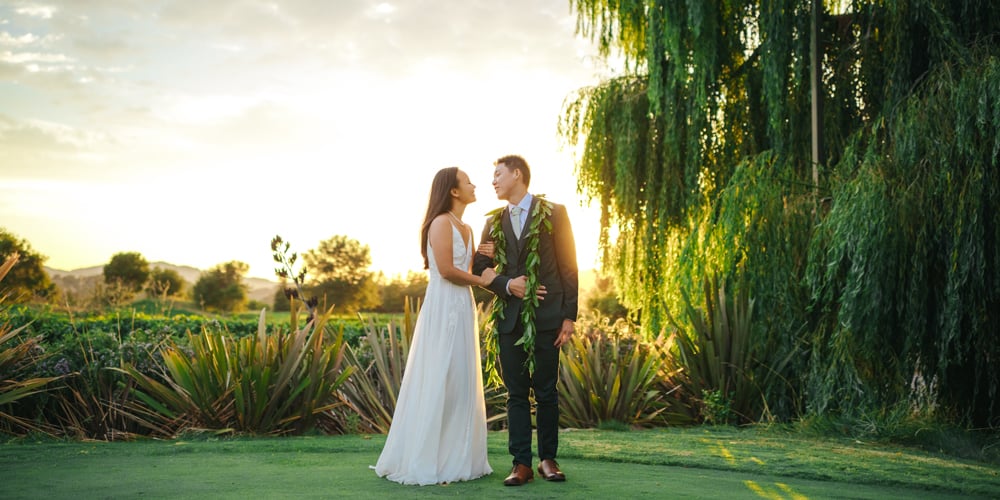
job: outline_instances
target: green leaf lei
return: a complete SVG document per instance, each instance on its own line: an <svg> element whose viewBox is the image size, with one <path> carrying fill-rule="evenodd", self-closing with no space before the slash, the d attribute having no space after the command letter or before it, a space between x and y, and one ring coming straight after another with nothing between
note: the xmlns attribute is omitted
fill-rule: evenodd
<svg viewBox="0 0 1000 500"><path fill-rule="evenodd" d="M540 258L538 251L540 230L543 226L549 234L552 230L552 224L550 220L553 204L538 195L538 202L533 208L526 238L527 243L526 272L526 289L520 316L524 327L524 333L515 345L521 345L527 355L526 366L529 370L529 374L533 374L535 366L534 349L536 331L534 321L536 309L539 303L537 292L539 286L538 273ZM502 274L507 266L506 241L502 226L502 215L505 207L501 207L486 214L493 217L490 229L490 234L494 242L494 261L496 273ZM504 317L504 300L499 296L494 296L485 334L488 353L495 354L499 353L497 325ZM495 356L487 356L487 370L490 374L489 381L494 382L496 378Z"/></svg>

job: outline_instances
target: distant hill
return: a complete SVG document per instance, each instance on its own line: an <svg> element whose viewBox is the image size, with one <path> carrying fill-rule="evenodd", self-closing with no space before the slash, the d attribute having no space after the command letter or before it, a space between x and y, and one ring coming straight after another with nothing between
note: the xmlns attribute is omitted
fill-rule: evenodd
<svg viewBox="0 0 1000 500"><path fill-rule="evenodd" d="M103 275L103 265L66 271L45 266L45 270L54 281L61 286L65 282L73 282L82 283L89 282ZM248 298L268 304L273 302L274 295L279 287L279 283L261 278L252 277L243 279L248 288ZM186 283L189 289L197 282L201 275L202 270L189 266L185 266L159 261L149 263L150 270L157 268L175 270Z"/></svg>

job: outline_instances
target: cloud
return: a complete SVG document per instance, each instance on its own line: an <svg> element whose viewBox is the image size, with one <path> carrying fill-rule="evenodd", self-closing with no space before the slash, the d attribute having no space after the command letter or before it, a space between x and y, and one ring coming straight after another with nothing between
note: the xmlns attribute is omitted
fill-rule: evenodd
<svg viewBox="0 0 1000 500"><path fill-rule="evenodd" d="M77 129L61 124L36 120L21 121L0 114L0 147L20 147L40 149L60 152L85 150L90 148L95 144L107 140L104 135L96 132Z"/></svg>
<svg viewBox="0 0 1000 500"><path fill-rule="evenodd" d="M116 140L99 131L80 129L57 123L35 120L19 120L0 114L0 163L3 167L3 184L19 179L105 180L114 178L122 173L119 167L108 163L108 151L116 146Z"/></svg>
<svg viewBox="0 0 1000 500"><path fill-rule="evenodd" d="M463 72L501 78L517 78L518 72L541 67L557 75L579 70L581 49L589 44L574 37L571 13L564 0L512 0L499 5L491 0L468 0L460 2L421 0L374 3L366 1L290 0L279 2L259 2L242 0L180 1L156 5L136 1L107 0L103 1L64 1L51 9L52 17L46 21L18 19L21 29L8 32L0 40L26 47L23 53L11 50L5 61L36 65L26 69L39 73L71 72L70 82L91 82L111 77L102 68L125 69L114 75L113 85L147 85L184 90L191 93L222 94L225 86L259 89L277 82L287 85L291 79L339 81L362 73L395 79L426 71Z"/></svg>
<svg viewBox="0 0 1000 500"><path fill-rule="evenodd" d="M0 53L0 61L15 64L25 64L29 63L37 65L37 63L69 63L73 60L62 54L23 52L18 52L4 51Z"/></svg>
<svg viewBox="0 0 1000 500"><path fill-rule="evenodd" d="M33 4L29 3L22 6L15 8L15 12L22 15L44 19L51 19L57 10L56 7L49 5Z"/></svg>
<svg viewBox="0 0 1000 500"><path fill-rule="evenodd" d="M577 64L577 47L568 6L564 1L543 2L523 0L505 1L500 8L495 1L481 0L456 2L421 0L375 4L359 1L292 0L274 4L222 1L167 5L160 13L161 24L178 36L187 35L188 42L179 39L179 43L206 43L221 47L239 47L247 62L285 60L322 63L326 66L361 64L376 71L395 76L407 73L430 59L461 67L465 70L480 68L493 70L498 65L513 68L542 64L556 68Z"/></svg>
<svg viewBox="0 0 1000 500"><path fill-rule="evenodd" d="M0 46L13 47L21 47L35 43L39 39L34 34L28 33L18 36L14 36L7 32L0 32Z"/></svg>

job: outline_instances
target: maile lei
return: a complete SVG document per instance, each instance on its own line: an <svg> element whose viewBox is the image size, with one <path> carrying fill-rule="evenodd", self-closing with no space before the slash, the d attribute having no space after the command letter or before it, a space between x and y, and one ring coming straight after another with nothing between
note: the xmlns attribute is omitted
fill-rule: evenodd
<svg viewBox="0 0 1000 500"><path fill-rule="evenodd" d="M530 373L534 373L535 311L539 303L537 292L539 286L538 273L540 258L538 251L540 233L543 226L549 234L552 230L552 224L549 218L552 212L553 204L536 194L538 201L534 206L529 217L530 221L525 237L526 241L526 288L520 315L524 333L515 345L521 345L527 355L526 366ZM498 296L494 296L486 330L486 346L492 355L486 357L487 369L491 382L495 382L496 368L495 364L496 355L499 351L499 339L497 329L499 323L504 317L504 301ZM502 274L507 267L506 238L502 228L502 216L505 207L500 207L488 213L492 218L490 234L494 242L494 261L496 274Z"/></svg>

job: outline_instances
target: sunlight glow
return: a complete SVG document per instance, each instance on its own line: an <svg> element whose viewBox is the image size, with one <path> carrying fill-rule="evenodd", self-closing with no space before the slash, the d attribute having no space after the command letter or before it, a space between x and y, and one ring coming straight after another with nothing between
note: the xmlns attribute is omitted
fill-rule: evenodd
<svg viewBox="0 0 1000 500"><path fill-rule="evenodd" d="M17 10L0 5L0 15L19 27L0 31L0 59L18 72L0 95L0 215L6 227L49 258L48 266L66 270L101 265L119 251L138 251L148 259L206 268L236 259L250 264L250 276L274 279L269 241L279 233L301 253L336 235L345 235L370 247L374 268L390 275L423 269L418 237L431 180L438 169L457 165L477 184L477 200L463 216L479 235L487 212L500 205L491 186L494 159L505 154L522 154L534 168L531 190L569 209L581 270L595 266L600 209L581 206L570 156L559 151L555 127L565 95L596 80L594 46L574 35L572 17L559 0L532 2L516 15L533 21L497 30L482 8L428 7L422 10L391 2L287 5L271 1L228 12L223 21L212 8L153 13L124 9L114 2L92 10L71 2L57 8L25 4ZM135 34L126 46L105 40L111 30ZM487 8L508 16L502 3Z"/></svg>

